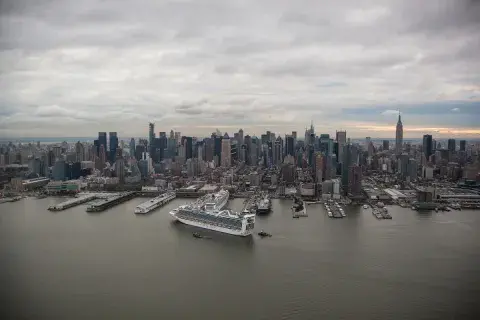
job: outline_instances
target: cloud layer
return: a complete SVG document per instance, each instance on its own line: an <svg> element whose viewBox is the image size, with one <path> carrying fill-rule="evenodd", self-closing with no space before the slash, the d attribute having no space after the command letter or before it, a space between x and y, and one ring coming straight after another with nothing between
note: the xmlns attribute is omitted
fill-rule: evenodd
<svg viewBox="0 0 480 320"><path fill-rule="evenodd" d="M12 137L41 136L94 136L97 131L118 131L122 137L147 135L147 122L155 121L158 131L178 130L191 135L206 135L218 128L222 131L244 130L256 134L269 130L280 133L296 130L300 131L313 120L319 132L334 133L336 129L346 129L349 136L393 136L397 110L402 112L406 137L417 137L427 132L445 136L454 135L479 137L480 121L474 119L480 112L480 3L471 0L421 2L410 0L371 1L367 0L332 1L304 0L297 1L277 0L187 0L169 1L147 0L38 0L0 1L0 136Z"/></svg>

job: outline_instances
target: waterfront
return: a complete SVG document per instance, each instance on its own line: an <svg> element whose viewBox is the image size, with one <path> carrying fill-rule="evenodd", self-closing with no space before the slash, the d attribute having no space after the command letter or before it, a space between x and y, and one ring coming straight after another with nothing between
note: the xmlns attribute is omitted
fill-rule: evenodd
<svg viewBox="0 0 480 320"><path fill-rule="evenodd" d="M480 291L480 234L480 215L474 211L429 212L421 213L396 206L389 207L393 220L377 220L370 211L359 207L346 209L347 217L343 219L329 219L322 204L307 206L309 218L292 219L290 200L272 200L272 214L256 218L256 231L263 229L272 234L271 238L261 239L255 235L247 239L208 232L212 239L195 239L191 233L197 229L173 222L167 212L190 199L176 199L147 215L134 215L134 208L146 198L136 198L99 213L86 213L87 203L59 212L46 211L50 205L62 202L65 198L26 199L15 202L2 204L0 208L0 241L2 292L6 309L12 318L41 319L261 319L422 319L465 318L473 314ZM230 200L230 207L241 211L244 199Z"/></svg>

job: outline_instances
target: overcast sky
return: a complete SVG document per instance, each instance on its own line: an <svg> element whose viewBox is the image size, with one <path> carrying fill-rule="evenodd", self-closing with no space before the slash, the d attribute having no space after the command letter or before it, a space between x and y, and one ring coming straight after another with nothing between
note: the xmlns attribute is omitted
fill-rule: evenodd
<svg viewBox="0 0 480 320"><path fill-rule="evenodd" d="M296 129L301 137L312 119L318 133L332 133L343 128L350 137L394 137L398 109L402 112L405 137L420 137L426 133L442 136L480 137L480 1L467 0L423 1L415 0L349 1L293 0L185 0L179 1L140 0L0 0L0 137L95 136L98 131L117 131L121 137L147 136L149 120L156 123L156 131L176 130L188 135L206 135L216 130L232 132L242 128L248 133L259 134L268 130L282 134Z"/></svg>

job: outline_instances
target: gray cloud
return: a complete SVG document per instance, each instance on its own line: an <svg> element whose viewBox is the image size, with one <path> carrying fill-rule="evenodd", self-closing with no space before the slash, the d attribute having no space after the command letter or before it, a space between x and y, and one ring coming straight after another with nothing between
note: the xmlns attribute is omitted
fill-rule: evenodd
<svg viewBox="0 0 480 320"><path fill-rule="evenodd" d="M377 135L356 130L353 121L366 121L368 117L382 125L390 125L389 120L364 111L361 115L345 117L338 110L365 110L381 106L386 111L396 104L419 106L456 100L459 110L464 110L461 105L477 100L480 95L480 64L477 57L480 46L480 6L478 1L462 0L455 1L437 0L422 2L411 0L360 0L332 1L302 0L298 1L278 0L133 1L129 0L16 0L0 2L0 136L41 135L91 136L97 131L117 131L126 136L146 135L147 121L158 121L159 126L197 135L208 134L216 127L243 128L257 134L269 129L280 132L303 129L313 119L319 130L347 129L353 135ZM478 128L468 115L458 111L454 116L439 114L411 124L428 126L443 125L461 129L462 125Z"/></svg>

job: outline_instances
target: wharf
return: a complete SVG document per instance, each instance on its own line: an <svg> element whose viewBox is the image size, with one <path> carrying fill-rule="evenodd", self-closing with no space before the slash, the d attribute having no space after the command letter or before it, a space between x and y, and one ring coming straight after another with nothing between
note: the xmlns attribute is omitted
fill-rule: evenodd
<svg viewBox="0 0 480 320"><path fill-rule="evenodd" d="M297 218L302 217L308 217L308 215L305 206L302 210L298 211L297 212L295 208L292 208L292 211L293 217Z"/></svg>
<svg viewBox="0 0 480 320"><path fill-rule="evenodd" d="M245 199L245 204L243 209L242 212L245 213L255 213L256 209L255 207L257 203L258 200L256 195L251 195L246 201Z"/></svg>
<svg viewBox="0 0 480 320"><path fill-rule="evenodd" d="M415 210L420 210L418 211L425 210L434 210L437 208L437 204L433 202L415 202L413 203L412 204L412 208Z"/></svg>
<svg viewBox="0 0 480 320"><path fill-rule="evenodd" d="M6 198L2 198L0 199L0 203L13 202L19 201L22 197L18 196L16 197Z"/></svg>
<svg viewBox="0 0 480 320"><path fill-rule="evenodd" d="M134 211L137 215L137 213L144 214L148 213L162 206L176 198L176 196L175 192L168 192L147 201L137 206Z"/></svg>
<svg viewBox="0 0 480 320"><path fill-rule="evenodd" d="M343 210L343 208L341 211L341 206L336 202L326 202L325 205L326 210L329 212L328 215L331 218L342 218L346 217L346 215Z"/></svg>
<svg viewBox="0 0 480 320"><path fill-rule="evenodd" d="M88 195L72 199L66 201L49 207L48 210L53 211L60 211L79 205L93 200L97 198L98 197L94 194L90 194L92 195Z"/></svg>
<svg viewBox="0 0 480 320"><path fill-rule="evenodd" d="M303 202L307 205L318 204L322 204L325 202L321 200L318 201L305 201Z"/></svg>
<svg viewBox="0 0 480 320"><path fill-rule="evenodd" d="M133 198L136 194L135 192L126 192L121 194L107 199L103 202L92 204L88 206L86 211L89 212L100 212L119 204L127 201Z"/></svg>

